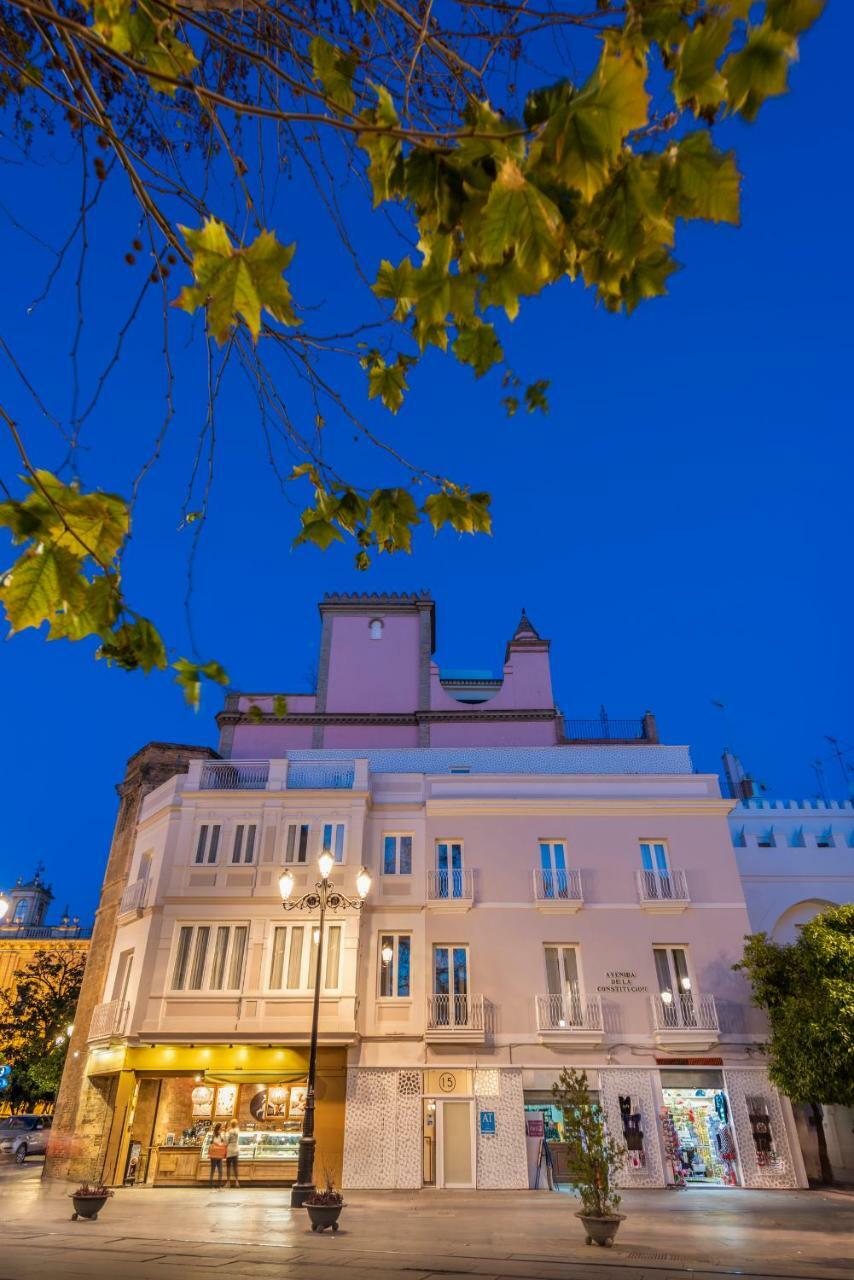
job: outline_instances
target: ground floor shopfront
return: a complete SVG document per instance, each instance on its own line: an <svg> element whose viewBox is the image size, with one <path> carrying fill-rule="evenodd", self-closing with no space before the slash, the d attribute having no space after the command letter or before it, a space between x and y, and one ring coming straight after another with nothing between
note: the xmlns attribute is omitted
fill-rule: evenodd
<svg viewBox="0 0 854 1280"><path fill-rule="evenodd" d="M101 1133L87 1135L97 1151L90 1174L113 1186L191 1186L209 1183L212 1171L209 1150L214 1125L237 1123L239 1133L237 1174L242 1186L257 1184L290 1184L296 1177L298 1143L305 1106L308 1055L306 1047L226 1045L194 1046L113 1046L91 1052L86 1074L93 1107L101 1116ZM315 1124L317 1177L327 1170L336 1183L341 1181L346 1080L346 1049L325 1046L318 1051Z"/></svg>
<svg viewBox="0 0 854 1280"><path fill-rule="evenodd" d="M352 1188L414 1189L425 1185L453 1189L526 1189L564 1182L566 1169L562 1114L550 1092L560 1069L448 1064L427 1067L350 1067L348 1071L342 1185ZM806 1184L789 1103L780 1097L761 1068L723 1065L718 1059L658 1061L654 1068L630 1066L590 1066L588 1076L592 1094L604 1111L609 1128L628 1148L621 1184L626 1187L700 1186L723 1188L792 1188Z"/></svg>

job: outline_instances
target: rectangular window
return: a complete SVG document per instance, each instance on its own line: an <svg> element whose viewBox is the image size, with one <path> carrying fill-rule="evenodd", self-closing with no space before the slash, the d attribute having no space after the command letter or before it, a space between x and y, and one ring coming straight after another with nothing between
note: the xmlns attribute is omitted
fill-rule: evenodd
<svg viewBox="0 0 854 1280"><path fill-rule="evenodd" d="M686 950L681 947L654 947L654 957L663 1019L666 1026L696 1026L692 987L688 967Z"/></svg>
<svg viewBox="0 0 854 1280"><path fill-rule="evenodd" d="M172 990L200 991L241 990L248 938L248 926L212 925L180 926L172 974Z"/></svg>
<svg viewBox="0 0 854 1280"><path fill-rule="evenodd" d="M641 841L640 846L643 870L654 871L665 875L669 874L669 864L666 844L662 841Z"/></svg>
<svg viewBox="0 0 854 1280"><path fill-rule="evenodd" d="M388 834L384 836L383 853L383 874L389 874L410 875L412 870L412 835L392 835Z"/></svg>
<svg viewBox="0 0 854 1280"><path fill-rule="evenodd" d="M310 824L306 823L290 823L287 830L285 859L286 863L305 863L307 859L308 844Z"/></svg>
<svg viewBox="0 0 854 1280"><path fill-rule="evenodd" d="M436 872L435 893L437 898L460 898L464 896L465 888L463 870L463 844L457 841L439 841L436 845Z"/></svg>
<svg viewBox="0 0 854 1280"><path fill-rule="evenodd" d="M409 998L411 990L411 939L410 935L381 934L379 940L379 995L384 998Z"/></svg>
<svg viewBox="0 0 854 1280"><path fill-rule="evenodd" d="M325 988L329 990L336 990L339 986L341 939L342 929L341 925L332 925L328 930L326 944L326 957L324 983Z"/></svg>
<svg viewBox="0 0 854 1280"><path fill-rule="evenodd" d="M317 953L316 927L312 926L310 942L307 955L304 946L305 926L278 926L274 930L270 969L269 986L271 990L312 990L314 985ZM338 989L339 981L342 925L332 925L327 927L324 946L323 987L327 990Z"/></svg>
<svg viewBox="0 0 854 1280"><path fill-rule="evenodd" d="M206 863L211 864L216 862L219 846L222 827L218 824L212 825L204 824L200 826L195 856L195 864Z"/></svg>
<svg viewBox="0 0 854 1280"><path fill-rule="evenodd" d="M328 823L323 825L322 840L322 850L333 852L336 864L344 861L344 846L345 824L341 823Z"/></svg>
<svg viewBox="0 0 854 1280"><path fill-rule="evenodd" d="M303 937L304 930L301 926L291 929L291 938L288 963L287 984L287 989L300 989L301 983Z"/></svg>
<svg viewBox="0 0 854 1280"><path fill-rule="evenodd" d="M242 862L248 864L253 862L256 831L256 825L241 825L236 826L232 855L232 864L238 864Z"/></svg>
<svg viewBox="0 0 854 1280"><path fill-rule="evenodd" d="M285 952L287 937L287 927L281 926L274 929L269 986L272 990L280 990L283 985Z"/></svg>

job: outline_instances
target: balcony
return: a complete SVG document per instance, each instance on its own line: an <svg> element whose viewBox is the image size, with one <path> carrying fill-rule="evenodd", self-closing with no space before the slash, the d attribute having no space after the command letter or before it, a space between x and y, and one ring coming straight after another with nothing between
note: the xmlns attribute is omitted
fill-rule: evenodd
<svg viewBox="0 0 854 1280"><path fill-rule="evenodd" d="M639 901L641 908L651 913L666 914L683 912L690 902L684 871L671 869L667 872L647 870L641 870L636 873Z"/></svg>
<svg viewBox="0 0 854 1280"><path fill-rule="evenodd" d="M468 911L473 904L473 871L466 869L457 869L448 871L432 871L428 873L427 900L429 909L440 911Z"/></svg>
<svg viewBox="0 0 854 1280"><path fill-rule="evenodd" d="M288 790L327 789L354 789L355 766L352 762L330 761L315 761L313 762L288 762L286 786Z"/></svg>
<svg viewBox="0 0 854 1280"><path fill-rule="evenodd" d="M583 905L583 896L580 870L535 870L533 874L534 899L538 909L548 912L577 912Z"/></svg>
<svg viewBox="0 0 854 1280"><path fill-rule="evenodd" d="M485 1042L484 1000L482 994L450 995L428 995L425 1040L435 1042L480 1043Z"/></svg>
<svg viewBox="0 0 854 1280"><path fill-rule="evenodd" d="M126 887L121 899L118 913L119 917L131 915L140 914L145 907L148 894L149 881L146 877L131 883Z"/></svg>
<svg viewBox="0 0 854 1280"><path fill-rule="evenodd" d="M628 744L643 743L658 744L659 736L654 715L648 711L641 717L633 719L611 719L603 707L598 719L563 719L563 741L575 743L609 743Z"/></svg>
<svg viewBox="0 0 854 1280"><path fill-rule="evenodd" d="M650 997L654 1037L659 1046L674 1049L708 1049L718 1043L719 1025L714 997L689 991L678 993L666 992Z"/></svg>
<svg viewBox="0 0 854 1280"><path fill-rule="evenodd" d="M207 761L202 764L199 785L199 790L267 790L269 775L269 763L265 761L229 761Z"/></svg>
<svg viewBox="0 0 854 1280"><path fill-rule="evenodd" d="M89 1043L101 1040L108 1040L123 1036L127 1025L130 1007L129 1003L121 1000L114 1000L96 1006L92 1018L87 1039Z"/></svg>
<svg viewBox="0 0 854 1280"><path fill-rule="evenodd" d="M556 1041L589 1044L601 1042L604 1036L603 1018L600 999L593 997L585 999L579 996L563 994L547 994L535 996L537 1029L542 1042Z"/></svg>

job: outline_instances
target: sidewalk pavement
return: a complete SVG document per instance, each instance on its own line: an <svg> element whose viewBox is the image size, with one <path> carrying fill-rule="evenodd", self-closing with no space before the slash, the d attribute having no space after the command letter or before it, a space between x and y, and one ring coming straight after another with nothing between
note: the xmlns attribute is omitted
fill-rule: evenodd
<svg viewBox="0 0 854 1280"><path fill-rule="evenodd" d="M627 1214L614 1249L585 1247L574 1198L564 1193L472 1192L349 1192L339 1234L312 1235L305 1212L289 1209L286 1192L275 1188L118 1190L97 1221L70 1221L69 1184L40 1184L38 1168L0 1177L0 1205L3 1222L0 1240L0 1280L158 1280L210 1280L218 1274L233 1280L464 1280L673 1280L687 1276L700 1280L735 1274L755 1280L854 1280L854 1198L843 1193L704 1190L627 1192L621 1207Z"/></svg>

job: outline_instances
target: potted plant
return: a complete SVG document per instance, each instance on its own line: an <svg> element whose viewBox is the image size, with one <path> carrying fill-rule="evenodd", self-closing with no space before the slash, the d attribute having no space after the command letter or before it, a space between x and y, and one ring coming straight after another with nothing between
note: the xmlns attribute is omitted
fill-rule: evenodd
<svg viewBox="0 0 854 1280"><path fill-rule="evenodd" d="M344 1206L343 1195L334 1189L333 1179L329 1168L324 1168L324 1187L315 1191L304 1203L310 1218L312 1232L323 1231L329 1226L334 1233L339 1229L338 1219Z"/></svg>
<svg viewBox="0 0 854 1280"><path fill-rule="evenodd" d="M74 1210L71 1220L76 1220L80 1217L96 1220L107 1199L113 1196L114 1192L101 1183L82 1183L71 1195L73 1200Z"/></svg>
<svg viewBox="0 0 854 1280"><path fill-rule="evenodd" d="M590 1096L586 1072L564 1068L552 1090L556 1104L563 1108L568 1174L583 1207L577 1213L586 1231L586 1243L610 1247L625 1215L617 1212L621 1198L614 1189L613 1181L623 1164L627 1150L608 1135L602 1113Z"/></svg>

